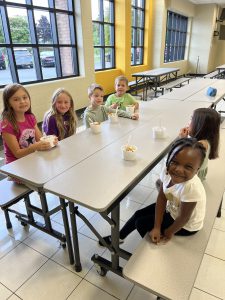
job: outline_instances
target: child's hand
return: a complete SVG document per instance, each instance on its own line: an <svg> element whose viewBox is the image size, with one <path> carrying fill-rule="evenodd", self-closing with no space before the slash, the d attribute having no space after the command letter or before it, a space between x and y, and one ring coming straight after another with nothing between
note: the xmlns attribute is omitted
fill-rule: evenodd
<svg viewBox="0 0 225 300"><path fill-rule="evenodd" d="M58 143L58 137L56 135L55 138L53 142L54 145L56 146Z"/></svg>
<svg viewBox="0 0 225 300"><path fill-rule="evenodd" d="M179 136L180 138L184 138L188 136L189 131L189 127L183 127L185 128L181 128L180 131Z"/></svg>
<svg viewBox="0 0 225 300"><path fill-rule="evenodd" d="M52 147L51 146L50 142L43 141L39 141L34 144L37 151L43 151L48 150Z"/></svg>
<svg viewBox="0 0 225 300"><path fill-rule="evenodd" d="M115 109L120 106L119 105L118 103L114 103L110 106L112 109Z"/></svg>
<svg viewBox="0 0 225 300"><path fill-rule="evenodd" d="M161 234L160 229L154 228L149 232L149 234L151 239L153 243L159 244L158 243L160 242Z"/></svg>
<svg viewBox="0 0 225 300"><path fill-rule="evenodd" d="M131 117L132 120L138 120L139 118L139 114L138 113L134 113Z"/></svg>
<svg viewBox="0 0 225 300"><path fill-rule="evenodd" d="M168 242L172 238L174 234L170 232L171 231L167 228L166 230L165 228L163 235L162 240L164 243Z"/></svg>

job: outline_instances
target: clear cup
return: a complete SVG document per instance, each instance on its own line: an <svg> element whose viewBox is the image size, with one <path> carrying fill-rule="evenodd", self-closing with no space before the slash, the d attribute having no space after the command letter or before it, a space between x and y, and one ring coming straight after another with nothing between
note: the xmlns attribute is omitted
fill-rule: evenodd
<svg viewBox="0 0 225 300"><path fill-rule="evenodd" d="M136 160L136 157L137 147L133 145L123 145L121 148L122 152L122 156L124 160L133 161L131 160Z"/></svg>
<svg viewBox="0 0 225 300"><path fill-rule="evenodd" d="M90 123L90 127L92 132L95 134L102 132L101 131L101 123L97 122L92 122L94 123Z"/></svg>
<svg viewBox="0 0 225 300"><path fill-rule="evenodd" d="M130 105L126 106L126 111L132 115L133 113L134 115L135 106L133 105Z"/></svg>
<svg viewBox="0 0 225 300"><path fill-rule="evenodd" d="M118 123L118 115L115 113L110 113L109 112L108 117L111 123Z"/></svg>
<svg viewBox="0 0 225 300"><path fill-rule="evenodd" d="M49 142L51 146L52 147L50 148L55 147L54 140L55 142L55 136L53 135L46 135L48 136L44 136L40 138L40 140L45 142Z"/></svg>
<svg viewBox="0 0 225 300"><path fill-rule="evenodd" d="M152 130L153 138L156 139L162 139L166 138L166 129L165 127L155 126L157 127L153 127Z"/></svg>

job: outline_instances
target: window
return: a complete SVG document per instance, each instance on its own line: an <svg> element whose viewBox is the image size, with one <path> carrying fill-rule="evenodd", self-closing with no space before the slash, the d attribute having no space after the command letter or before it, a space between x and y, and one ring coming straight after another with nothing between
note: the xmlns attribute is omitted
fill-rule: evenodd
<svg viewBox="0 0 225 300"><path fill-rule="evenodd" d="M115 68L115 32L114 9L114 0L92 0L92 10L93 32L94 56L95 70L101 70Z"/></svg>
<svg viewBox="0 0 225 300"><path fill-rule="evenodd" d="M0 85L1 87L9 83L16 82L23 83L40 82L48 80L66 78L80 75L79 74L74 13L73 0L6 0L0 2Z"/></svg>
<svg viewBox="0 0 225 300"><path fill-rule="evenodd" d="M145 0L132 0L132 5L131 10L132 16L132 20L131 37L132 35L131 42L131 65L138 65L143 64L144 48L144 34L145 14Z"/></svg>
<svg viewBox="0 0 225 300"><path fill-rule="evenodd" d="M183 60L185 56L186 40L187 32L188 18L179 14L169 11L168 10L167 17L167 24L166 41L164 55L164 62L169 62Z"/></svg>

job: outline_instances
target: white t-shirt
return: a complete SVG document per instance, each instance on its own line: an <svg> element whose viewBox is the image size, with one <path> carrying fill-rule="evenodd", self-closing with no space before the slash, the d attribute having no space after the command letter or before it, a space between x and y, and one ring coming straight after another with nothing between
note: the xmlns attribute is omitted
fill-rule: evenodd
<svg viewBox="0 0 225 300"><path fill-rule="evenodd" d="M166 169L164 169L161 174L160 178L163 183L163 190L167 200L167 210L175 221L179 214L180 204L182 202L197 202L195 207L190 218L183 228L189 231L198 231L203 227L203 223L205 215L206 203L206 193L201 181L197 175L196 175L190 180L182 183L176 184L168 188L167 186L169 185L171 179L170 175L166 175Z"/></svg>

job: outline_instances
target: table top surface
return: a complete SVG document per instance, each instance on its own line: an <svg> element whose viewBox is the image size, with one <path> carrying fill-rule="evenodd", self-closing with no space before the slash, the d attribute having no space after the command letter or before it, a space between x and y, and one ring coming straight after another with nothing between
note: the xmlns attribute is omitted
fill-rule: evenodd
<svg viewBox="0 0 225 300"><path fill-rule="evenodd" d="M160 114L151 119L144 125L135 129L130 133L91 156L50 181L43 186L45 190L96 211L104 211L113 204L116 199L136 181L140 178L144 171L165 155L165 151L177 136L180 128L185 126L189 121L192 114L193 110L199 107L199 103L192 102L188 103L180 102L174 108L165 101L165 107L162 103L158 104L157 100L146 103L145 110L148 105L151 110L162 107ZM130 143L138 147L137 158L135 161L124 161L122 158L121 147L126 144L130 134L132 135ZM152 127L161 125L167 128L166 138L155 140L152 136ZM202 107L207 107L209 104L203 104Z"/></svg>
<svg viewBox="0 0 225 300"><path fill-rule="evenodd" d="M172 100L178 100L182 101L195 94L202 90L204 90L208 87L212 85L214 83L220 79L218 79L198 78L197 79L193 79L186 85L181 88L177 88L170 92L163 95L158 98L159 100L163 99Z"/></svg>
<svg viewBox="0 0 225 300"><path fill-rule="evenodd" d="M134 77L155 77L160 76L171 73L176 72L177 72L181 69L177 68L157 68L155 69L149 70L141 72L138 72L131 75Z"/></svg>

